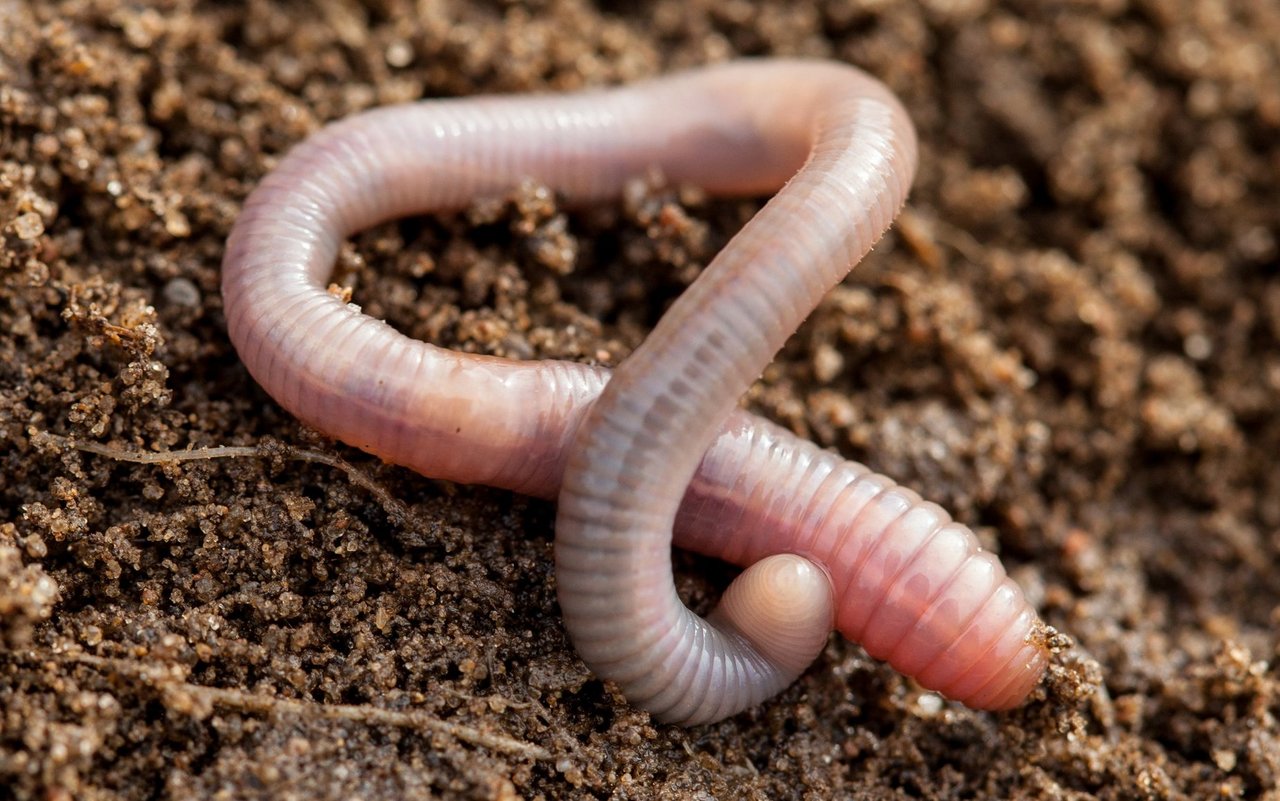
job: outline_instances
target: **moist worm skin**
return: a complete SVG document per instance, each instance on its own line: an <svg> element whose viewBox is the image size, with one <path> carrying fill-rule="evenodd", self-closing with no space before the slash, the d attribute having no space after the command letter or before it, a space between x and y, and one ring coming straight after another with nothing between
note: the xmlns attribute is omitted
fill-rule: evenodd
<svg viewBox="0 0 1280 801"><path fill-rule="evenodd" d="M794 607L772 622L756 622L759 597L781 587L817 597L800 560L774 565L764 581L742 576L746 600L712 617L729 621L724 638L678 604L670 578L671 523L680 546L748 566L775 554L796 553L822 568L833 587L835 627L926 686L978 709L1018 705L1040 678L1047 661L1034 612L995 558L941 509L885 478L738 410L733 403L804 316L886 229L905 196L915 161L914 132L897 102L881 85L851 67L818 62L738 62L611 90L552 96L465 98L375 109L327 126L290 152L250 196L230 236L223 262L223 292L229 335L253 377L288 411L339 439L430 476L555 498L569 469L557 533L557 586L569 633L591 667L661 719L689 723L722 718L773 693L804 668L785 657L786 643L772 641L782 620L806 621L802 649L820 648L824 613ZM723 195L762 194L790 182L714 261L613 379L602 369L556 361L526 363L454 353L406 337L324 291L340 245L353 232L400 216L457 209L532 177L577 204L619 195L626 180L656 166L671 180ZM610 389L575 447L580 425L608 381ZM688 639L667 640L673 623Z"/></svg>

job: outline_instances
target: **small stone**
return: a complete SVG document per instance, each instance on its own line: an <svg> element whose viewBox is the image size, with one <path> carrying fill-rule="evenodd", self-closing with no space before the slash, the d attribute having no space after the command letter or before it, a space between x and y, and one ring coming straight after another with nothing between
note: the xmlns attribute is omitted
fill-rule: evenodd
<svg viewBox="0 0 1280 801"><path fill-rule="evenodd" d="M411 46L407 42L401 41L396 41L389 44L385 51L385 59L388 65L394 68L403 68L408 66L414 61L414 52Z"/></svg>
<svg viewBox="0 0 1280 801"><path fill-rule="evenodd" d="M831 346L825 343L817 346L812 357L812 365L815 379L820 383L825 384L829 383L839 375L844 366L844 359L840 352Z"/></svg>
<svg viewBox="0 0 1280 801"><path fill-rule="evenodd" d="M168 282L162 291L162 295L165 301L175 306L187 308L196 308L200 306L202 298L199 288L189 279L182 277L176 277Z"/></svg>
<svg viewBox="0 0 1280 801"><path fill-rule="evenodd" d="M28 241L36 239L43 234L45 230L43 222L39 214L32 212L28 212L17 217L12 224L13 231L20 240Z"/></svg>

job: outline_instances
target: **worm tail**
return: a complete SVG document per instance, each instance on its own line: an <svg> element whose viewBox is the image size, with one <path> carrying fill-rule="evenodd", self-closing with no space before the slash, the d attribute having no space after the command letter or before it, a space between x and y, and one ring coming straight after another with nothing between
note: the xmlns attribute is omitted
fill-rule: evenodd
<svg viewBox="0 0 1280 801"><path fill-rule="evenodd" d="M676 522L684 547L741 564L750 564L777 552L801 554L827 569L836 593L836 629L924 686L974 708L1003 709L1018 705L1039 680L1049 660L1035 612L994 555L982 549L975 535L943 510L885 476L808 443L798 444L786 430L736 415L704 459ZM731 504L723 487L733 486L736 500ZM733 530L732 538L716 534L715 528Z"/></svg>

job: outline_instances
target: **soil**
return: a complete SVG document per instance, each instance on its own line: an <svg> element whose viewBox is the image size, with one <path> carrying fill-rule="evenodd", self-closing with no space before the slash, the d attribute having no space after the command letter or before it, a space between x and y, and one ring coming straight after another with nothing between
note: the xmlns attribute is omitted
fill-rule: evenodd
<svg viewBox="0 0 1280 801"><path fill-rule="evenodd" d="M1271 0L822 0L620 0L275 1L0 0L0 796L27 799L797 798L1280 799L1280 413L1280 5ZM553 505L499 491L437 482L377 461L299 425L253 384L227 341L218 286L222 244L246 194L290 145L332 118L400 99L609 85L737 55L799 55L847 60L882 78L909 107L923 143L920 175L896 230L812 316L745 400L751 408L920 490L978 529L1051 624L1072 638L1030 704L1006 714L977 713L937 698L837 637L803 679L768 704L717 725L685 729L656 724L586 672L559 626L552 572ZM626 199L581 213L532 186L454 217L391 224L356 237L339 267L357 302L412 335L474 352L616 363L760 203L721 201L641 175ZM717 563L681 555L677 584L693 606L706 610L731 572ZM137 454L188 449L209 458L136 462Z"/></svg>

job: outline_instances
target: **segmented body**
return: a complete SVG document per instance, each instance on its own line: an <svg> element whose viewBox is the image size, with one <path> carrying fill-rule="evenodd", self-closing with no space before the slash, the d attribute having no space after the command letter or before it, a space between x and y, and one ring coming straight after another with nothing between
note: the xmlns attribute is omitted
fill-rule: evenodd
<svg viewBox="0 0 1280 801"><path fill-rule="evenodd" d="M769 592L819 602L829 576L839 630L926 685L973 706L1000 709L1022 702L1047 662L1035 615L999 563L941 509L887 479L732 408L736 398L816 302L882 234L902 202L914 168L914 133L894 98L870 77L843 65L784 61L736 63L617 89L566 95L429 101L367 112L327 127L293 150L250 196L229 240L222 269L228 331L250 372L281 404L312 426L425 475L555 497L565 482L557 538L558 589L571 636L589 665L662 719L689 723L723 718L786 685L821 646L831 614L796 601L768 619ZM405 337L324 291L341 242L353 232L399 216L454 209L533 177L576 203L618 195L625 181L656 165L671 181L696 184L715 194L759 194L791 181L721 254L611 382L606 371L564 362L522 363L450 352ZM674 519L677 544L748 566L772 554L799 554L821 570L793 561L760 582L748 575L724 637L682 608L670 583L669 544ZM793 660L789 647L812 653Z"/></svg>

